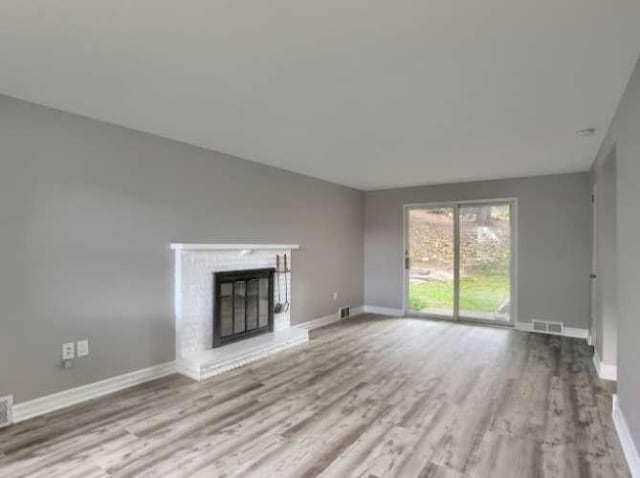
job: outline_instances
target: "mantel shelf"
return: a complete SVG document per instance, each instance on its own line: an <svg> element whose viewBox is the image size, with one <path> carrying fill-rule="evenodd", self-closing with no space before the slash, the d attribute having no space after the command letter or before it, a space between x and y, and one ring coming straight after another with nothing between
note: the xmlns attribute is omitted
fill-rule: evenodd
<svg viewBox="0 0 640 478"><path fill-rule="evenodd" d="M301 248L298 244L200 244L178 243L171 243L171 249L176 250L293 250Z"/></svg>

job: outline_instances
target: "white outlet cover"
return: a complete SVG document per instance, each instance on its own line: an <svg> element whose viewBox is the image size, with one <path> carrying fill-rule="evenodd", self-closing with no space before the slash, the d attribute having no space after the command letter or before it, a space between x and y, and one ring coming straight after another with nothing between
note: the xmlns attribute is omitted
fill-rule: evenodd
<svg viewBox="0 0 640 478"><path fill-rule="evenodd" d="M69 343L64 343L62 347L62 359L65 360L70 360L74 358L75 356L75 347L73 342Z"/></svg>
<svg viewBox="0 0 640 478"><path fill-rule="evenodd" d="M89 343L88 339L83 339L85 340L78 341L77 344L77 353L78 357L81 357L89 355Z"/></svg>

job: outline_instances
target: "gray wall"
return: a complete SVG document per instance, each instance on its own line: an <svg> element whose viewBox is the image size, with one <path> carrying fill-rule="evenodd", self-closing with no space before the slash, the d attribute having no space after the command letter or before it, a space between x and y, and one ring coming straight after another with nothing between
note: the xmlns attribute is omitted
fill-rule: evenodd
<svg viewBox="0 0 640 478"><path fill-rule="evenodd" d="M374 191L366 193L365 216L365 304L393 308L402 308L403 269L403 204L414 203L518 197L518 302L517 319L522 322L529 322L533 318L563 321L567 326L587 329L589 325L590 305L589 287L591 236L590 178L588 173L580 173L505 180L487 181Z"/></svg>
<svg viewBox="0 0 640 478"><path fill-rule="evenodd" d="M594 284L594 310L592 310L594 345L601 360L607 365L616 365L617 361L617 255L616 220L616 151L614 146L607 154L600 157L594 162L591 172L592 183L596 184L596 219L595 230L596 238L594 246L595 256L595 271L597 278Z"/></svg>
<svg viewBox="0 0 640 478"><path fill-rule="evenodd" d="M2 306L0 342L0 395L13 392L18 402L172 360L174 356L172 301L173 257L168 245L172 242L273 242L300 243L301 250L294 252L292 322L299 323L335 312L339 304L363 304L363 193L358 191L284 171L0 96L0 299ZM60 368L61 343L89 337L92 355L75 361L73 370ZM337 303L332 300L334 290L340 294Z"/></svg>
<svg viewBox="0 0 640 478"><path fill-rule="evenodd" d="M617 352L618 382L617 387L621 409L625 417L638 450L640 450L640 367L640 298L640 159L640 60L636 66L625 92L621 100L607 136L600 149L599 158L605 156L615 145L617 172L617 191L616 195L617 217L617 285L618 339Z"/></svg>

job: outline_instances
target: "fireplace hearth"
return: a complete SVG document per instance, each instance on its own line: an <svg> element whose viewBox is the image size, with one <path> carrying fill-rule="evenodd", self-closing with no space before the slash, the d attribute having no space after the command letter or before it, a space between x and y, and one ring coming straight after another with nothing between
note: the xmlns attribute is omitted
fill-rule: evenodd
<svg viewBox="0 0 640 478"><path fill-rule="evenodd" d="M236 341L273 331L274 308L274 268L214 272L213 301L214 305L213 318L213 344L214 348Z"/></svg>

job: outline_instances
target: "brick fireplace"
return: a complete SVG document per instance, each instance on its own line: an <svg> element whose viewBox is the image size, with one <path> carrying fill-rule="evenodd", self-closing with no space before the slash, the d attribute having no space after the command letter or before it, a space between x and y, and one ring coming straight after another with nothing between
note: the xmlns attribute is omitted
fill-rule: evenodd
<svg viewBox="0 0 640 478"><path fill-rule="evenodd" d="M292 252L298 249L298 245L262 244L172 244L175 262L174 293L176 352L176 362L178 371L192 378L200 380L308 341L308 330L290 326L290 314L295 313L295 300L291 294L291 282L295 280ZM268 287L267 295L260 291L260 278L243 277L257 270L273 272L273 287ZM286 279L283 274L275 274L276 256L282 258L285 253L289 259L289 273ZM282 296L287 295L292 307L274 314L273 305L277 292ZM216 301L216 287L216 278L220 277L224 281L225 276L231 279L232 286L227 285L221 293L222 300ZM229 323L223 326L222 320L216 326L215 313L218 308L220 313L233 318L233 329L234 333L230 334ZM272 316L266 318L272 325L265 325L265 301L270 303L267 310ZM243 306L234 304L237 298L242 298ZM254 303L253 296L259 294Z"/></svg>

